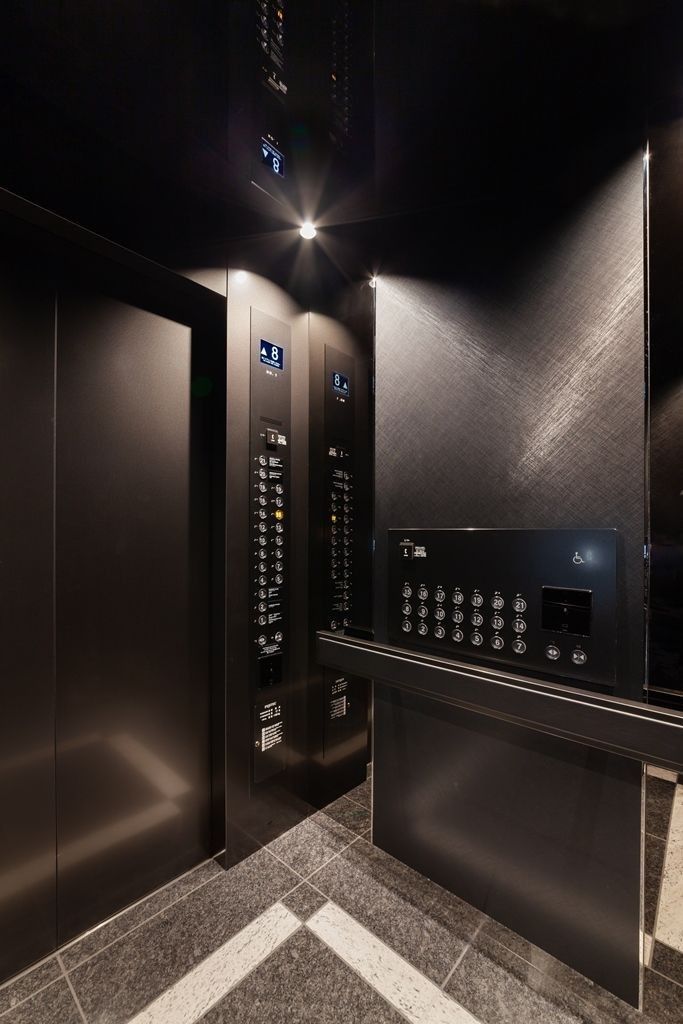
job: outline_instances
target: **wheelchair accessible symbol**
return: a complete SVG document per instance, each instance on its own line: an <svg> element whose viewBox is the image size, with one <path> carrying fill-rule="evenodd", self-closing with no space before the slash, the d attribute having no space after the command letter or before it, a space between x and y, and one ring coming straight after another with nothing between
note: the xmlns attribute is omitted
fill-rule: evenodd
<svg viewBox="0 0 683 1024"><path fill-rule="evenodd" d="M577 552L574 555L572 560L575 565L579 565L584 564L584 560L577 550Z"/></svg>

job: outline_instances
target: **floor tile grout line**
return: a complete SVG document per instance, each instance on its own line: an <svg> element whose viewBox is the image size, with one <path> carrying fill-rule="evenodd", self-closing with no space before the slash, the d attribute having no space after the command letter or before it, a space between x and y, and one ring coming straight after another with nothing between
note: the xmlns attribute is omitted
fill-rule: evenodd
<svg viewBox="0 0 683 1024"><path fill-rule="evenodd" d="M17 1002L0 1012L0 1021L8 1014L13 1011L39 994L43 992L48 988L63 980L63 973L59 975L44 985L41 986Z"/></svg>
<svg viewBox="0 0 683 1024"><path fill-rule="evenodd" d="M277 860L297 875L301 880L310 884L309 879L338 856L339 856L362 837L362 836L351 833L349 829L345 830L354 837L351 841L321 864L312 871L309 875L305 876L291 865L284 860L277 854L272 851L269 846L263 848Z"/></svg>
<svg viewBox="0 0 683 1024"><path fill-rule="evenodd" d="M74 987L73 984L66 971L61 957L59 953L56 953L56 958L62 972L63 977L66 982L76 1006L79 1014L84 1024L88 1024L87 1018L81 1004Z"/></svg>
<svg viewBox="0 0 683 1024"><path fill-rule="evenodd" d="M440 987L443 991L451 978L462 962L466 954L481 931L485 926L485 921L479 923L459 954Z"/></svg>
<svg viewBox="0 0 683 1024"><path fill-rule="evenodd" d="M361 807L369 813L371 814L371 807L369 808L364 804L352 797L344 793L343 797L353 803L357 806Z"/></svg>
<svg viewBox="0 0 683 1024"><path fill-rule="evenodd" d="M67 974L76 970L104 951L110 948L117 943L137 931L169 909L179 903L184 899L196 893L201 889L215 882L222 877L222 874L218 874L202 883L198 886L162 908L143 921L134 926L111 941L100 947L95 951L77 962L73 966L64 969ZM59 957L61 953L72 947L67 946L60 949L55 955Z"/></svg>
<svg viewBox="0 0 683 1024"><path fill-rule="evenodd" d="M683 982L679 982L658 970L652 967L650 967L645 969L649 971L654 974L655 974L679 988L683 989Z"/></svg>
<svg viewBox="0 0 683 1024"><path fill-rule="evenodd" d="M108 925L144 904L198 870L205 865L211 863L216 863L215 856L204 861L159 887L148 894L107 918L59 948L58 952L62 953L84 941L90 936L100 931ZM166 905L171 906L178 901L221 875L223 869L217 864L218 869L215 875L207 879Z"/></svg>
<svg viewBox="0 0 683 1024"><path fill-rule="evenodd" d="M403 963L440 991L442 991L440 986L386 942L374 933L371 929L364 925L351 914L333 900L328 898L328 903L349 916L358 927L369 933L372 937L385 946ZM413 1024L415 1022L392 1003L370 982L366 979L319 935L309 927L310 920L303 925L333 952L335 956L359 977L362 981L376 992L385 1002ZM468 1014L480 1024L484 1024L474 1014L455 999L450 994L443 992L444 997Z"/></svg>
<svg viewBox="0 0 683 1024"><path fill-rule="evenodd" d="M678 783L675 783L667 827L667 834L664 840L664 853L657 897L657 904L653 923L652 934L652 943L651 960L654 953L654 944L657 940L657 932L659 921L662 900L661 899L664 883L671 838L672 833Z"/></svg>
<svg viewBox="0 0 683 1024"><path fill-rule="evenodd" d="M361 836L356 835L353 840L342 849L338 851L326 860L309 875L305 880L311 885L310 879L316 874L331 863L335 859L339 857L353 845L361 839ZM314 886L312 887L316 888L318 887Z"/></svg>

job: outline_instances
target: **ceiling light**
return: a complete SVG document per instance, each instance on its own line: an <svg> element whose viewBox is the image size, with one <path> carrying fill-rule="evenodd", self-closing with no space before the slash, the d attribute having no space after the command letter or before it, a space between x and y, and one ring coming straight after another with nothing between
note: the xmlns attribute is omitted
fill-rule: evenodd
<svg viewBox="0 0 683 1024"><path fill-rule="evenodd" d="M305 221L302 225L299 232L302 238L307 239L312 239L316 236L317 232L315 227L313 223L309 221Z"/></svg>
<svg viewBox="0 0 683 1024"><path fill-rule="evenodd" d="M370 279L369 284L369 286L374 289L376 288L377 280L378 279L374 276Z"/></svg>

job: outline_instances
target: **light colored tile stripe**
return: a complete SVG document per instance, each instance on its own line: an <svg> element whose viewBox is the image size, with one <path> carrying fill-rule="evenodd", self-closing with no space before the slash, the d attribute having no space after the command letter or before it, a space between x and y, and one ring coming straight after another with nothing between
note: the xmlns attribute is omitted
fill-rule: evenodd
<svg viewBox="0 0 683 1024"><path fill-rule="evenodd" d="M678 776L676 772L658 767L653 765L647 765L647 774L650 776L659 778L676 783L678 780Z"/></svg>
<svg viewBox="0 0 683 1024"><path fill-rule="evenodd" d="M477 1024L476 1018L450 998L428 979L335 904L330 902L314 914L306 926L327 945L385 999L414 1024Z"/></svg>
<svg viewBox="0 0 683 1024"><path fill-rule="evenodd" d="M674 798L660 892L655 938L683 953L683 785L677 785Z"/></svg>
<svg viewBox="0 0 683 1024"><path fill-rule="evenodd" d="M192 1024L197 1021L301 926L301 922L281 904L277 903L234 936L155 1000L134 1018L129 1024Z"/></svg>

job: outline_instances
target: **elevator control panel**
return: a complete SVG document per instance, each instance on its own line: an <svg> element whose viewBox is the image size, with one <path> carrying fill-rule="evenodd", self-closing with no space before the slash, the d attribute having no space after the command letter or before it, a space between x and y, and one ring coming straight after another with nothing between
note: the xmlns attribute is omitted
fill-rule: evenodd
<svg viewBox="0 0 683 1024"><path fill-rule="evenodd" d="M327 568L326 606L325 614L326 628L337 630L350 624L353 610L354 516L354 426L353 391L354 363L353 358L329 346L325 346L325 375L326 379L325 402L326 485L326 496L324 533Z"/></svg>
<svg viewBox="0 0 683 1024"><path fill-rule="evenodd" d="M617 620L617 535L615 530L546 530L410 529L389 531L389 642L456 659L498 664L507 668L548 674L612 689L616 681Z"/></svg>
<svg viewBox="0 0 683 1024"><path fill-rule="evenodd" d="M257 692L287 682L287 649L289 622L289 542L291 430L291 389L289 369L290 328L286 325L252 308L250 423L250 532L249 545L251 565L250 588L250 635L253 679Z"/></svg>

